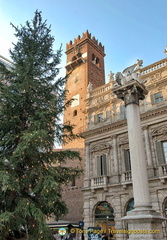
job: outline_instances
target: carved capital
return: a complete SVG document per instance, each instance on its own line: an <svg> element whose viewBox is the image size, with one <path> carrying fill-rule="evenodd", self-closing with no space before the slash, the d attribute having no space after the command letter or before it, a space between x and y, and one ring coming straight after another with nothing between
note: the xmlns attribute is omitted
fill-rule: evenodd
<svg viewBox="0 0 167 240"><path fill-rule="evenodd" d="M111 136L111 140L118 138L117 137L117 135L115 134Z"/></svg>
<svg viewBox="0 0 167 240"><path fill-rule="evenodd" d="M142 126L143 131L144 130L146 130L150 127L147 125L146 125Z"/></svg>
<svg viewBox="0 0 167 240"><path fill-rule="evenodd" d="M136 80L132 80L130 81L129 81L124 85L119 86L114 89L113 91L117 96L118 98L123 100L126 107L129 104L135 104L139 105L139 100L143 100L147 94L148 93L143 84L139 83L140 82Z"/></svg>

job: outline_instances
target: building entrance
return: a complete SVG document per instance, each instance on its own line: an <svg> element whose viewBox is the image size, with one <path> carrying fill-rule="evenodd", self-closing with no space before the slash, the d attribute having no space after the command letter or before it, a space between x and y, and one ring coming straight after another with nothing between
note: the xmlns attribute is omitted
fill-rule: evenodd
<svg viewBox="0 0 167 240"><path fill-rule="evenodd" d="M95 213L95 227L101 227L102 231L103 230L104 235L105 234L105 232L108 237L108 239L112 239L113 236L112 231L112 230L116 229L113 227L115 226L114 215L114 210L111 205L108 202L104 201L106 202L101 202L96 206Z"/></svg>

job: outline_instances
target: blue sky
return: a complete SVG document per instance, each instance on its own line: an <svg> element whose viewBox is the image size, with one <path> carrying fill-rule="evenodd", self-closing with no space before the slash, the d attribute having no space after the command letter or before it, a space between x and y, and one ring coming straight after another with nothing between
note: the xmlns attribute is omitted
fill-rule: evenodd
<svg viewBox="0 0 167 240"><path fill-rule="evenodd" d="M54 46L55 50L59 48L62 42L63 46L62 67L63 70L66 63L66 58L65 53L66 43L80 35L88 29L105 47L105 51L106 55L105 59L106 75L106 83L110 71L114 72L121 71L128 66L135 63L137 59L142 59L144 62L143 66L146 66L150 64L166 57L164 50L167 43L167 0L142 0L138 1L132 0L48 0L0 0L0 27L1 31L0 42L0 54L9 58L8 49L12 47L11 41L16 42L14 38L14 30L9 23L11 22L15 25L24 24L26 20L31 20L33 17L36 9L42 11L43 20L47 19L49 26L51 23L52 29L52 33L55 37L55 42ZM65 70L61 72L64 74Z"/></svg>

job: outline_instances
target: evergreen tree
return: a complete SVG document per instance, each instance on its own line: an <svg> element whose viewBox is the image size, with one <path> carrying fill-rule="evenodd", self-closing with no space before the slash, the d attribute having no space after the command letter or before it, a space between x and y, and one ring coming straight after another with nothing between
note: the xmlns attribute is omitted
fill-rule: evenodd
<svg viewBox="0 0 167 240"><path fill-rule="evenodd" d="M0 63L0 74L1 78L0 85L0 239L18 239L25 235L25 239L34 240L49 240L53 239L50 231L45 222L46 218L55 215L57 219L63 214L67 212L66 206L61 197L61 186L76 177L80 175L81 171L74 168L62 167L60 163L64 163L69 159L80 159L79 153L74 151L53 151L54 141L60 143L64 140L68 141L75 137L72 131L73 127L68 124L60 124L60 117L64 110L68 104L65 97L66 93L64 86L66 78L57 78L59 71L58 65L61 57L61 49L55 52L53 50L53 46L54 38L51 34L51 28L47 26L47 21L42 22L41 12L36 11L32 21L27 21L24 26L16 27L13 25L17 42L10 51L11 57L13 63L10 68Z"/></svg>

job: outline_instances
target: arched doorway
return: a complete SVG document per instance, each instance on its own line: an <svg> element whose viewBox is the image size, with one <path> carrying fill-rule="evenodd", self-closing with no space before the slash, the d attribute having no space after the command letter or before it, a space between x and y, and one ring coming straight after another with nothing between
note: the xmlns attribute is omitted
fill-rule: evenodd
<svg viewBox="0 0 167 240"><path fill-rule="evenodd" d="M115 223L114 220L114 210L111 205L108 202L104 201L106 202L101 202L96 206L94 215L95 217L95 227L102 227L100 228L104 231L102 232L106 232L109 237L111 232L110 230L114 230Z"/></svg>

